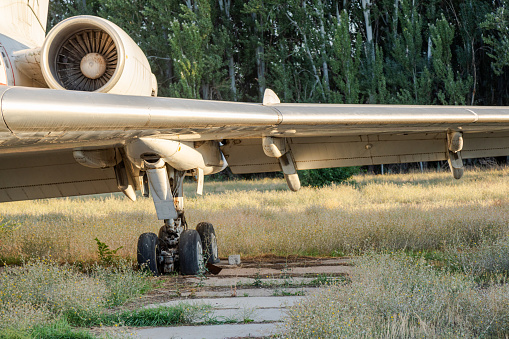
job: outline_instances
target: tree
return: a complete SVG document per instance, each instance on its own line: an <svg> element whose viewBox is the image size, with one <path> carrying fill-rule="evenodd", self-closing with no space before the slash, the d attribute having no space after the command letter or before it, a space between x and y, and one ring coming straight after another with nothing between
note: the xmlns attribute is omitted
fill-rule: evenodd
<svg viewBox="0 0 509 339"><path fill-rule="evenodd" d="M492 48L488 55L494 60L491 64L493 71L498 75L502 75L504 67L509 65L509 53L507 53L509 46L509 0L504 0L501 6L491 13L487 14L486 19L480 26L489 32L483 38L484 42Z"/></svg>
<svg viewBox="0 0 509 339"><path fill-rule="evenodd" d="M458 73L454 73L451 62L452 56L451 47L454 36L454 30L444 17L440 18L435 25L431 25L430 29L431 33L431 39L433 43L432 52L432 61L437 80L439 83L440 87L437 93L437 97L441 104L445 104L464 105L472 82L470 75L464 81Z"/></svg>
<svg viewBox="0 0 509 339"><path fill-rule="evenodd" d="M362 41L359 33L355 35L353 40L351 37L350 22L348 14L345 9L341 13L333 43L333 54L334 58L331 62L334 82L336 83L338 90L333 93L333 101L339 103L346 103L351 104L360 102L360 83L359 79L360 69L360 58L362 47Z"/></svg>

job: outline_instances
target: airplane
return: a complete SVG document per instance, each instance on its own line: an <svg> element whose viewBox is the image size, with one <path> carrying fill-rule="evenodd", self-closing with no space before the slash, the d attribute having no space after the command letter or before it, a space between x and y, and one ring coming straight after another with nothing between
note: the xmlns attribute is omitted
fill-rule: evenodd
<svg viewBox="0 0 509 339"><path fill-rule="evenodd" d="M184 213L183 181L185 176L195 176L198 182L198 193L202 194L204 176L219 172L228 166L234 174L282 171L291 190L299 191L300 183L297 171L306 169L447 160L454 178L459 179L464 173L463 158L509 156L509 109L505 107L302 104L281 103L274 91L266 90L262 104L168 98L157 98L157 82L144 53L122 29L108 20L92 16L77 16L61 21L46 36L46 28L49 0L1 0L0 9L0 196L0 202L121 192L134 201L138 190L152 197L158 218L163 224L158 233L145 233L139 236L137 257L139 265L145 265L156 275L176 271L193 275L203 271L205 265L218 263L217 240L213 226L206 222L199 223L195 229L188 228Z"/></svg>

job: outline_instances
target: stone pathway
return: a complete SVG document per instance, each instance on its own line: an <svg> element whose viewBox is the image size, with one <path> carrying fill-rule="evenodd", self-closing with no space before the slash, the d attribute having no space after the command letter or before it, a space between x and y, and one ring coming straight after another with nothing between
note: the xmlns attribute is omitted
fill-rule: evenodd
<svg viewBox="0 0 509 339"><path fill-rule="evenodd" d="M298 260L294 262L278 261L273 259L266 261L249 262L236 266L230 266L223 260L218 266L223 268L219 275L203 277L163 277L168 284L148 296L139 307L175 306L180 303L195 305L211 305L199 314L195 318L196 325L152 328L131 328L129 336L141 339L192 338L205 339L224 338L241 338L250 337L261 338L284 333L284 321L287 314L287 308L302 301L305 297L319 292L320 283L344 279L350 273L349 259L318 259L313 258ZM204 323L217 322L217 325L200 325Z"/></svg>

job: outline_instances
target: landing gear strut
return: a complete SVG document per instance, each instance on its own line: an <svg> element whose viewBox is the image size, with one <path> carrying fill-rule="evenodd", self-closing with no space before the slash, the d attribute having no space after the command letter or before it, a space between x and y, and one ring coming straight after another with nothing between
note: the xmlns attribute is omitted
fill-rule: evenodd
<svg viewBox="0 0 509 339"><path fill-rule="evenodd" d="M213 226L209 223L200 223L196 230L189 229L184 216L183 197L183 183L186 172L176 170L166 165L162 159L146 159L145 164L148 186L154 201L158 218L164 220L164 224L160 229L158 235L151 233L145 233L140 236L138 242L138 264L148 269L155 275L179 271L183 274L194 275L204 273L206 265L218 263L217 250L217 242Z"/></svg>

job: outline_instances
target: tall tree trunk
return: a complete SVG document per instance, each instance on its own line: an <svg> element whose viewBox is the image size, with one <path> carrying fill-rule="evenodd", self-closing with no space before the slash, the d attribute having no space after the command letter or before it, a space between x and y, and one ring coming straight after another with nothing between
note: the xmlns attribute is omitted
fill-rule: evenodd
<svg viewBox="0 0 509 339"><path fill-rule="evenodd" d="M325 103L326 100L325 93L315 64L313 56L309 48L308 42L307 40L307 36L302 30L300 26L296 21L292 19L292 17L288 11L286 14L287 17L300 33L302 36L304 44L304 48L309 59L312 67L313 74L315 79L315 83L311 92L310 96L312 96L312 94L316 85L320 86L322 90L322 97Z"/></svg>
<svg viewBox="0 0 509 339"><path fill-rule="evenodd" d="M265 89L265 62L263 59L264 50L264 46L260 44L257 46L256 53L256 57L257 71L259 88L259 92L260 98L263 98L264 93Z"/></svg>
<svg viewBox="0 0 509 339"><path fill-rule="evenodd" d="M252 16L255 22L255 31L256 35L261 34L262 38L257 40L256 57L257 72L259 92L259 98L263 99L265 88L265 65L264 56L263 35L263 31L260 33L256 25L258 22L255 12ZM262 23L259 24L262 25Z"/></svg>
<svg viewBox="0 0 509 339"><path fill-rule="evenodd" d="M395 41L397 38L397 33L398 19L399 5L398 7L399 1L400 0L394 0L394 10L393 23L393 32L394 36L393 37Z"/></svg>
<svg viewBox="0 0 509 339"><path fill-rule="evenodd" d="M228 50L227 52L229 76L230 80L230 85L233 96L234 101L237 101L237 91L235 77L235 67L233 55L233 50ZM233 26L233 21L230 15L231 0L219 0L219 6L221 11L224 11L225 16L228 21L230 26Z"/></svg>
<svg viewBox="0 0 509 339"><path fill-rule="evenodd" d="M229 73L231 89L233 96L234 101L237 101L237 91L235 77L235 72L234 61L233 56L230 56L229 59Z"/></svg>
<svg viewBox="0 0 509 339"><path fill-rule="evenodd" d="M166 84L166 82L173 83L173 61L171 57L167 59L167 68L163 71L166 77L167 78L163 80ZM169 44L169 39L168 32L167 28L163 26L162 29L163 34L164 38L164 41ZM170 49L171 51L171 46Z"/></svg>
<svg viewBox="0 0 509 339"><path fill-rule="evenodd" d="M365 22L366 29L367 43L369 51L368 52L370 55L372 63L374 64L375 58L375 54L373 40L373 33L370 15L371 0L362 0L362 5Z"/></svg>
<svg viewBox="0 0 509 339"><path fill-rule="evenodd" d="M209 100L210 98L210 84L206 83L202 83L202 95L204 100Z"/></svg>
<svg viewBox="0 0 509 339"><path fill-rule="evenodd" d="M322 54L322 62L324 82L326 94L329 95L330 91L329 78L328 65L328 61L326 49L326 40L327 42L324 26L324 10L323 5L321 0L318 0L318 6L320 26L320 32L322 40L322 46L321 44Z"/></svg>
<svg viewBox="0 0 509 339"><path fill-rule="evenodd" d="M428 44L427 57L428 65L431 65L432 51L432 43L431 34L428 39Z"/></svg>

